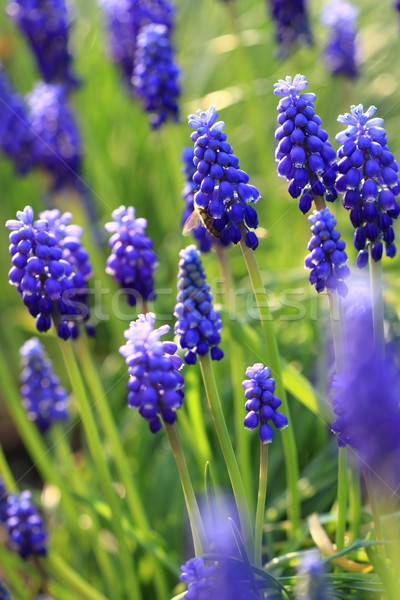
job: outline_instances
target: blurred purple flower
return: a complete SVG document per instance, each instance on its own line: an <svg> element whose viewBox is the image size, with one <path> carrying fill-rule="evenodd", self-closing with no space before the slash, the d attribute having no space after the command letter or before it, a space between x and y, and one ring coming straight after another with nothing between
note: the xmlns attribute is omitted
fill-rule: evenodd
<svg viewBox="0 0 400 600"><path fill-rule="evenodd" d="M295 597L296 600L333 600L333 596L327 587L324 578L324 564L318 551L313 550L306 553L299 565L297 569L298 578L296 582Z"/></svg>
<svg viewBox="0 0 400 600"><path fill-rule="evenodd" d="M323 54L327 68L335 75L343 75L350 78L355 78L358 74L356 36L357 38L356 19L359 10L351 4L341 0L331 0L324 8L321 14L321 20L329 29L327 42Z"/></svg>
<svg viewBox="0 0 400 600"><path fill-rule="evenodd" d="M279 48L278 52L278 56L282 58L286 57L292 50L296 44L312 44L313 40L310 28L306 4L306 0L267 0L273 20L275 21L276 35L276 39Z"/></svg>

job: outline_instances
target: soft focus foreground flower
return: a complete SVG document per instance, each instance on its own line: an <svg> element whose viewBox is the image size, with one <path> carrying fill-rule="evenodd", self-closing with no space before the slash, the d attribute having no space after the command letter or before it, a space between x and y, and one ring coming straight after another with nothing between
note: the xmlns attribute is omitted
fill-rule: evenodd
<svg viewBox="0 0 400 600"><path fill-rule="evenodd" d="M285 58L296 44L312 44L313 41L310 29L306 6L306 0L267 0L271 14L275 22L276 32L276 40L279 46L278 57Z"/></svg>
<svg viewBox="0 0 400 600"><path fill-rule="evenodd" d="M22 400L27 412L29 419L35 422L41 432L47 431L54 422L68 419L68 393L60 384L59 379L54 372L52 363L47 356L38 338L32 338L23 345L20 350L22 371L20 379Z"/></svg>
<svg viewBox="0 0 400 600"><path fill-rule="evenodd" d="M315 114L314 103L316 96L312 93L301 93L309 86L304 76L297 74L293 80L290 75L274 84L274 95L282 97L277 108L279 113L278 120L279 126L275 133L275 138L279 142L276 152L276 159L278 163L278 175L287 179L289 183L288 191L293 198L299 198L299 209L306 214L311 208L313 196L319 196L328 201L333 201L338 197L334 187L337 168L335 151L328 140L328 134L321 126L321 118Z"/></svg>
<svg viewBox="0 0 400 600"><path fill-rule="evenodd" d="M359 253L356 264L362 269L368 262L368 252L370 251L374 261L379 261L382 256L384 242L387 257L393 258L397 252L394 240L393 220L398 218L400 207L396 199L400 192L400 183L398 177L398 165L387 145L387 135L381 118L372 118L377 109L372 105L364 114L363 105L351 106L351 114L347 113L338 117L338 122L346 125L347 129L337 134L336 140L343 145L339 148L338 155L341 160L338 165L340 175L336 183L336 190L344 194L342 201L345 208L350 210L350 219L355 229L354 244Z"/></svg>
<svg viewBox="0 0 400 600"><path fill-rule="evenodd" d="M32 154L32 159L35 166L44 169L51 177L55 189L72 186L80 190L82 186L80 176L81 172L82 152L80 133L74 114L68 104L67 90L64 86L56 84L47 84L39 81L27 96L27 101L29 108L29 117L33 135Z"/></svg>
<svg viewBox="0 0 400 600"><path fill-rule="evenodd" d="M310 551L305 556L300 563L297 570L298 578L296 584L295 596L296 600L333 600L333 596L327 588L324 581L324 567L323 562L318 551Z"/></svg>
<svg viewBox="0 0 400 600"><path fill-rule="evenodd" d="M153 241L146 236L145 230L147 226L147 219L135 217L135 208L121 206L112 213L113 220L105 225L106 232L113 234L110 239L111 254L107 261L106 272L113 276L115 280L127 293L127 299L130 305L135 306L139 299L147 300L155 298L154 287L154 274L157 267L157 257L153 250Z"/></svg>
<svg viewBox="0 0 400 600"><path fill-rule="evenodd" d="M22 96L14 89L0 63L0 147L3 153L13 161L18 172L25 173L31 168L32 164L31 154L32 150L32 134L26 107Z"/></svg>
<svg viewBox="0 0 400 600"><path fill-rule="evenodd" d="M1 581L0 582L0 600L10 600L10 597L7 591L3 585Z"/></svg>
<svg viewBox="0 0 400 600"><path fill-rule="evenodd" d="M356 20L358 13L358 9L351 4L341 0L331 0L324 8L321 14L321 21L329 28L327 44L326 44L323 55L328 69L335 75L342 75L352 78L358 76L358 68L356 60Z"/></svg>
<svg viewBox="0 0 400 600"><path fill-rule="evenodd" d="M347 292L347 287L344 282L350 275L350 271L346 263L348 258L345 249L345 242L340 239L340 233L335 228L337 223L335 218L328 208L319 211L315 211L308 218L312 224L311 229L312 236L308 246L310 253L305 260L305 267L312 270L309 276L310 283L315 286L316 291L320 292L327 288L331 290L337 289L340 296L346 296Z"/></svg>
<svg viewBox="0 0 400 600"><path fill-rule="evenodd" d="M143 109L147 112L151 113L150 122L153 128L158 128L168 119L179 121L179 109L177 101L180 95L179 77L180 69L174 61L174 54L167 26L158 24L151 24L143 27L138 34L133 75L133 84L135 93L142 99Z"/></svg>
<svg viewBox="0 0 400 600"><path fill-rule="evenodd" d="M247 368L246 373L247 379L242 382L243 387L245 391L246 402L245 407L248 413L244 421L245 427L251 430L260 427L259 432L262 443L271 443L274 436L274 432L268 422L271 421L277 429L282 430L288 426L288 421L286 417L277 410L281 404L281 400L276 396L274 396L275 386L275 381L271 376L271 371L261 363L257 363L252 366Z"/></svg>
<svg viewBox="0 0 400 600"><path fill-rule="evenodd" d="M11 546L24 558L28 558L31 554L42 556L46 556L46 544L47 536L43 526L43 521L37 509L31 499L31 493L28 491L24 491L19 495L10 495L8 503L6 524Z"/></svg>
<svg viewBox="0 0 400 600"><path fill-rule="evenodd" d="M66 339L71 336L76 337L79 333L78 324L89 319L89 310L86 304L88 290L86 280L90 275L90 268L87 253L81 246L80 236L82 232L78 226L68 224L72 217L70 213L60 215L59 211L45 211L39 215L39 220L34 221L34 210L28 205L24 211L17 211L17 219L7 220L6 227L11 230L9 252L11 253L13 266L9 273L9 283L15 285L31 315L36 317L36 326L39 332L50 330L52 317L54 319L59 337Z"/></svg>
<svg viewBox="0 0 400 600"><path fill-rule="evenodd" d="M69 17L65 0L8 0L7 13L13 19L27 39L35 56L44 80L48 82L59 82L69 85L77 85L77 80L71 71L72 58L68 50L69 26Z"/></svg>
<svg viewBox="0 0 400 600"><path fill-rule="evenodd" d="M184 225L194 212L194 196L197 186L192 179L196 171L193 161L194 157L194 147L187 147L183 149L182 158L182 170L185 177L185 182L182 194L185 203L185 207L183 211L182 225ZM210 234L202 223L201 223L190 232L196 240L202 253L209 252L215 238Z"/></svg>
<svg viewBox="0 0 400 600"><path fill-rule="evenodd" d="M194 197L195 208L199 209L205 224L210 233L219 238L223 245L227 245L231 242L237 244L240 240L244 230L246 245L254 250L258 246L258 241L256 233L248 231L257 227L258 223L257 213L251 205L259 200L260 194L254 186L248 184L249 178L248 174L239 168L239 161L227 139L227 135L223 130L226 124L221 121L217 121L218 117L215 107L211 106L206 112L199 110L196 115L192 114L188 117L189 126L197 131L191 133L191 138L194 142L194 163L196 171L192 178L198 187Z"/></svg>
<svg viewBox="0 0 400 600"><path fill-rule="evenodd" d="M170 331L168 324L154 329L156 318L155 313L147 313L146 315L140 314L136 320L130 323L129 329L125 331L126 344L120 347L120 352L126 361L130 378L127 385L128 391L128 403L131 408L138 408L140 415L148 421L151 433L156 433L162 426L160 417L168 424L174 423L176 419L176 411L182 406L184 382L183 378L179 371L182 366L182 359L175 354L178 346L174 343L159 339Z"/></svg>
<svg viewBox="0 0 400 600"><path fill-rule="evenodd" d="M99 0L106 16L109 36L109 42L112 59L119 65L125 82L128 88L132 88L132 76L134 65L138 34L141 27L152 23L164 25L170 32L173 28L174 16L174 7L166 0L124 0Z"/></svg>
<svg viewBox="0 0 400 600"><path fill-rule="evenodd" d="M212 303L213 298L210 292L210 287L207 283L199 252L194 245L190 245L179 253L180 258L179 265L177 302L174 313L177 318L175 329L175 334L179 336L180 347L187 349L184 359L189 364L195 364L197 354L201 356L206 354L210 351L212 360L220 360L223 356L223 352L218 346L221 340L220 335L222 324L219 313L215 310Z"/></svg>

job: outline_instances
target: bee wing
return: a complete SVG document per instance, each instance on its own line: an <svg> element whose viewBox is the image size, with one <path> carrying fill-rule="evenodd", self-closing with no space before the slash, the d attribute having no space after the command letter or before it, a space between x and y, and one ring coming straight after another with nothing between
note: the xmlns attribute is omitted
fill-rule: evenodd
<svg viewBox="0 0 400 600"><path fill-rule="evenodd" d="M193 211L184 224L183 229L183 235L186 236L190 234L193 230L200 226L204 226L201 218L199 213L195 210L196 211Z"/></svg>

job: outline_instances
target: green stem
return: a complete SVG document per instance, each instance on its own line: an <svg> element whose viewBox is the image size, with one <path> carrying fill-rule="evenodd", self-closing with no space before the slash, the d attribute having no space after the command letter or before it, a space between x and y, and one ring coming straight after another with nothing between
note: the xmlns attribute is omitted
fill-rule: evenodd
<svg viewBox="0 0 400 600"><path fill-rule="evenodd" d="M243 378L244 370L242 363L242 350L240 345L235 339L230 329L228 331L228 342L230 347L229 358L230 362L231 378L233 387L235 437L238 461L246 492L250 510L252 513L255 507L253 472L251 458L251 436L249 436L243 425L244 415L244 410L243 389L241 383ZM220 244L216 243L215 248L223 278L224 302L228 320L236 316L231 315L230 294L234 287L226 251Z"/></svg>
<svg viewBox="0 0 400 600"><path fill-rule="evenodd" d="M105 459L102 445L92 413L92 407L89 403L86 392L70 341L65 343L57 337L73 391L76 398L90 451L106 498L111 510L114 530L119 543L121 562L125 577L126 587L134 597L140 600L142 596L136 575L132 554L128 548L120 518L120 512L121 508L114 490L110 473Z"/></svg>
<svg viewBox="0 0 400 600"><path fill-rule="evenodd" d="M22 600L31 600L32 596L29 589L23 579L22 573L18 570L13 562L10 554L2 542L0 545L0 564L7 577L8 580L18 596Z"/></svg>
<svg viewBox="0 0 400 600"><path fill-rule="evenodd" d="M259 484L257 504L255 527L255 554L256 566L262 568L262 548L263 528L265 511L265 507L267 484L268 462L268 444L260 443L260 461Z"/></svg>
<svg viewBox="0 0 400 600"><path fill-rule="evenodd" d="M383 354L385 346L384 329L384 312L382 288L382 266L381 261L375 262L372 257L371 244L369 246L369 263L370 279L372 302L373 320L374 340L376 348Z"/></svg>
<svg viewBox="0 0 400 600"><path fill-rule="evenodd" d="M363 471L365 481L369 499L370 501L371 509L375 527L376 539L378 541L384 541L384 537L382 527L380 511L373 479L373 476L367 466ZM378 546L378 552L383 560L385 558L385 549L383 543Z"/></svg>
<svg viewBox="0 0 400 600"><path fill-rule="evenodd" d="M69 589L74 589L77 593L79 598L83 600L107 600L107 598L100 592L94 588L67 564L59 555L54 552L50 552L46 558L41 560L46 562L47 567L54 577L58 577L67 587Z"/></svg>
<svg viewBox="0 0 400 600"><path fill-rule="evenodd" d="M207 539L190 476L187 466L176 422L172 424L164 423L179 473L188 513L191 527L196 556L203 554L207 547Z"/></svg>
<svg viewBox="0 0 400 600"><path fill-rule="evenodd" d="M9 466L2 447L0 443L0 473L3 480L5 486L8 492L13 492L13 488L17 486L16 485L11 470Z"/></svg>
<svg viewBox="0 0 400 600"><path fill-rule="evenodd" d="M351 523L350 538L350 542L353 542L359 538L360 532L362 499L361 494L360 477L359 466L354 462L350 461L349 470L349 477L350 481L349 490L350 516Z"/></svg>
<svg viewBox="0 0 400 600"><path fill-rule="evenodd" d="M88 348L87 339L79 338L75 343L82 370L96 408L102 427L112 449L112 455L115 461L119 477L126 490L126 501L133 520L145 533L150 533L151 529L141 497L135 484L135 480L131 473L131 468L125 452L122 445L120 435L112 412L101 382L98 370L94 363L92 355ZM158 564L151 557L155 571L155 580L159 595L167 595L165 576Z"/></svg>
<svg viewBox="0 0 400 600"><path fill-rule="evenodd" d="M275 378L277 394L282 402L282 411L288 419L291 426L284 430L281 434L285 458L286 474L289 497L288 502L288 513L291 524L290 534L295 537L299 534L300 514L300 499L297 485L299 477L298 460L296 445L287 397L282 378L280 358L275 335L273 321L257 260L254 251L246 247L243 234L241 237L241 248L247 268L255 297L267 347L268 357L268 364Z"/></svg>
<svg viewBox="0 0 400 600"><path fill-rule="evenodd" d="M338 552L343 549L345 545L345 536L347 516L348 483L347 475L348 459L348 455L347 448L338 448L338 489L337 493L338 511L336 535L336 547Z"/></svg>
<svg viewBox="0 0 400 600"><path fill-rule="evenodd" d="M225 420L213 372L209 352L208 354L199 357L200 366L207 397L218 437L227 467L238 510L242 531L246 546L249 552L252 547L253 527L244 486Z"/></svg>

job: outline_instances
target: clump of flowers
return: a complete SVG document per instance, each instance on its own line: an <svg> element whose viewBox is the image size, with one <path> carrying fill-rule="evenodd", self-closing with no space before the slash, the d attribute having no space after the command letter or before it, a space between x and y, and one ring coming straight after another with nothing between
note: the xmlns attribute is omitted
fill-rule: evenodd
<svg viewBox="0 0 400 600"><path fill-rule="evenodd" d="M246 245L254 250L258 245L257 235L249 229L255 229L258 224L257 213L251 204L256 203L260 197L258 190L253 186L249 184L249 177L247 173L239 168L239 161L227 139L227 134L223 131L225 123L217 120L218 116L214 105L205 112L199 110L196 115L192 114L188 118L189 126L195 130L191 135L194 145L194 164L196 168L193 180L197 187L194 199L195 209L198 209L209 232L219 239L223 245L227 245L231 242L237 245L244 233Z"/></svg>
<svg viewBox="0 0 400 600"><path fill-rule="evenodd" d="M68 393L60 384L59 379L54 372L52 363L47 356L41 343L37 338L31 338L20 349L22 371L20 379L22 400L30 420L34 422L42 433L46 432L54 422L66 420L69 414L67 401Z"/></svg>
<svg viewBox="0 0 400 600"><path fill-rule="evenodd" d="M32 135L26 106L23 97L14 89L0 63L0 147L2 151L15 165L16 170L22 174L26 173L31 168L32 164L31 154L32 150Z"/></svg>
<svg viewBox="0 0 400 600"><path fill-rule="evenodd" d="M82 151L80 134L74 114L68 104L67 90L64 86L57 84L47 84L39 81L27 96L30 124L33 133L32 154L32 160L36 167L43 169L50 175L55 189L72 186L81 190L82 184L80 178L82 158Z"/></svg>
<svg viewBox="0 0 400 600"><path fill-rule="evenodd" d="M147 24L160 24L166 26L170 33L174 23L174 6L167 0L143 0L139 2L135 0L100 0L106 17L108 30L110 50L113 61L119 66L127 88L132 90L132 76L135 60L139 30Z"/></svg>
<svg viewBox="0 0 400 600"><path fill-rule="evenodd" d="M167 26L158 24L151 24L143 27L138 34L133 75L133 84L135 93L142 99L144 111L151 113L150 124L156 129L169 119L177 121L179 117L179 109L177 101L180 95L179 77L180 69L174 61L174 54Z"/></svg>
<svg viewBox="0 0 400 600"><path fill-rule="evenodd" d="M14 0L8 0L7 12L27 39L36 58L40 70L46 82L59 82L69 85L77 85L77 80L71 71L72 58L68 50L69 30L69 17L65 0L42 0L38 1Z"/></svg>
<svg viewBox="0 0 400 600"><path fill-rule="evenodd" d="M346 296L348 290L344 280L350 276L350 271L346 263L348 258L345 249L345 242L340 239L340 232L335 229L337 222L333 214L326 208L319 211L315 211L308 218L312 225L311 230L312 236L308 246L310 253L305 260L305 267L312 270L309 276L310 283L315 286L316 292L321 292L326 288L329 290L337 290L342 297Z"/></svg>
<svg viewBox="0 0 400 600"><path fill-rule="evenodd" d="M278 56L282 58L286 57L296 44L312 44L313 40L310 28L306 5L306 0L267 0L270 9L271 15L275 22L276 34L276 38L279 48Z"/></svg>
<svg viewBox="0 0 400 600"><path fill-rule="evenodd" d="M32 555L45 556L47 552L46 545L47 535L44 529L42 518L32 501L30 491L24 491L18 495L13 494L9 496L8 501L6 526L8 531L9 539L11 545L20 556L25 559Z"/></svg>
<svg viewBox="0 0 400 600"><path fill-rule="evenodd" d="M218 346L221 340L220 333L222 329L222 324L219 313L213 307L213 298L210 292L210 287L207 283L199 252L193 244L180 252L180 257L178 279L178 291L174 314L177 318L175 329L175 334L179 336L179 342L181 347L188 350L184 357L187 364L196 364L197 355L205 355L210 351L211 359L220 360L223 356L223 352Z"/></svg>
<svg viewBox="0 0 400 600"><path fill-rule="evenodd" d="M182 160L183 165L182 170L185 177L185 182L182 194L185 203L185 207L183 211L182 225L184 226L192 216L195 209L194 202L194 196L197 186L192 179L196 171L193 160L194 160L194 147L187 147L183 149ZM193 236L196 240L202 253L209 252L212 246L214 240L213 236L209 233L204 225L201 223L195 225L191 231Z"/></svg>
<svg viewBox="0 0 400 600"><path fill-rule="evenodd" d="M343 75L350 78L355 78L358 74L358 68L356 56L356 39L357 35L356 24L356 20L358 13L358 9L351 4L341 0L333 0L325 6L322 12L321 17L322 22L329 28L327 43L323 54L327 68L335 75Z"/></svg>
<svg viewBox="0 0 400 600"><path fill-rule="evenodd" d="M110 239L111 254L107 261L106 272L112 276L122 289L126 290L128 303L134 307L139 299L146 301L155 297L154 290L154 274L158 264L156 255L153 250L153 241L146 235L147 219L135 217L135 208L121 206L112 213L113 221L108 222L105 226L106 231L113 234Z"/></svg>
<svg viewBox="0 0 400 600"><path fill-rule="evenodd" d="M285 80L279 80L274 86L274 95L282 97L277 108L279 113L278 120L279 126L275 133L275 138L279 142L276 152L276 159L278 163L278 175L289 180L288 191L293 198L299 198L299 209L306 214L311 208L313 198L320 197L331 202L337 198L337 193L334 186L337 172L336 153L328 140L328 134L321 126L321 119L315 112L314 103L317 96L313 93L301 93L309 86L304 76L297 74L293 80L289 75Z"/></svg>
<svg viewBox="0 0 400 600"><path fill-rule="evenodd" d="M275 387L275 381L271 376L271 370L262 363L257 363L246 369L246 375L248 378L241 383L245 391L246 402L245 406L247 413L244 422L246 429L252 430L259 427L259 431L261 442L265 444L272 442L274 436L274 432L269 422L272 422L278 430L282 430L288 426L288 421L285 415L276 410L281 406L281 399L274 395Z"/></svg>
<svg viewBox="0 0 400 600"><path fill-rule="evenodd" d="M159 339L170 331L170 326L164 325L155 329L156 316L153 312L145 315L141 314L136 320L130 323L129 329L125 331L126 344L120 347L120 352L126 361L130 378L127 385L128 391L128 403L131 408L137 408L142 417L148 421L151 433L156 433L162 426L161 419L170 425L176 421L176 411L182 406L184 382L183 378L179 371L183 365L180 357L176 355L177 347L175 343Z"/></svg>
<svg viewBox="0 0 400 600"><path fill-rule="evenodd" d="M298 578L296 585L296 600L332 600L332 594L325 584L324 577L325 571L323 562L318 551L308 551L301 561L297 569Z"/></svg>
<svg viewBox="0 0 400 600"><path fill-rule="evenodd" d="M71 336L76 337L79 333L78 324L87 321L89 317L89 309L84 301L87 295L87 286L86 279L89 275L87 258L81 261L87 254L81 246L79 227L66 225L72 217L69 212L61 216L59 211L47 211L39 215L39 219L35 221L33 209L28 205L23 211L17 211L17 219L8 220L5 225L10 231L10 251L13 266L9 273L9 283L15 285L31 315L36 318L36 326L39 332L50 330L52 319L57 327L58 336L65 340Z"/></svg>
<svg viewBox="0 0 400 600"><path fill-rule="evenodd" d="M376 107L372 106L364 113L363 105L351 106L351 114L347 113L338 117L338 122L348 126L345 130L336 135L336 140L343 145L339 148L338 155L341 160L338 165L340 175L336 184L337 190L344 194L342 201L345 208L350 211L350 219L355 229L354 244L359 253L357 259L357 265L361 268L367 265L369 250L374 261L379 261L382 256L384 243L386 255L391 258L395 257L396 251L393 223L400 213L400 207L396 199L400 193L400 183L398 177L398 165L387 145L387 137L382 118L372 118L376 111Z"/></svg>

